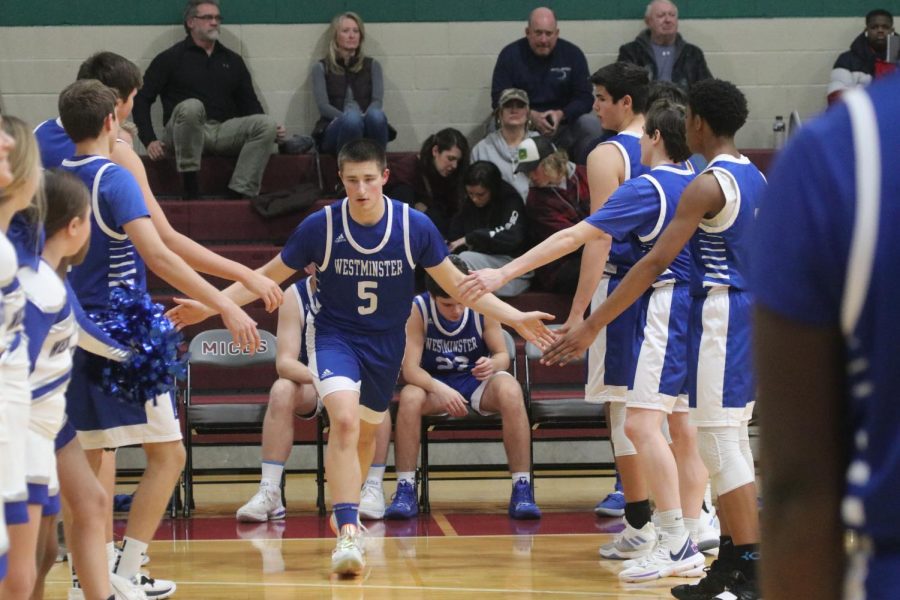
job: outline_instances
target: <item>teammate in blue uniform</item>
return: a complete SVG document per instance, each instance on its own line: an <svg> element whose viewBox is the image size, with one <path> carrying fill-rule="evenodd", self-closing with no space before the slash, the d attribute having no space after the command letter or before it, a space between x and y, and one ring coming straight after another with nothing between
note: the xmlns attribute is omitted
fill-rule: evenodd
<svg viewBox="0 0 900 600"><path fill-rule="evenodd" d="M445 242L426 215L381 194L388 175L384 150L377 143L362 139L345 145L338 158L340 176L349 196L304 219L287 242L282 252L260 270L275 281L282 281L311 262L317 265L318 290L307 322L306 345L315 386L329 414L331 429L325 465L340 536L332 558L332 570L339 574L358 574L365 564L357 525L361 475L372 461L375 431L385 416L396 383L405 344L404 325L414 293L414 267L420 263L441 287L455 294L462 275L449 261ZM513 326L526 338L542 344L553 338L540 319L550 317L544 313L522 313L490 295L474 306L481 312ZM169 313L178 326L193 323L214 314L213 310L188 301ZM241 304L256 296L237 285L226 291Z"/></svg>
<svg viewBox="0 0 900 600"><path fill-rule="evenodd" d="M406 326L406 343L402 371L406 385L401 392L395 432L395 454L398 488L384 518L413 518L418 512L415 471L419 449L422 416L433 414L467 415L469 409L481 415L501 414L503 435L513 487L508 510L510 517L516 519L537 519L542 515L534 500L530 472L530 444L529 425L520 384L506 371L511 361L499 323L464 306L441 289L431 277L426 276L426 293L416 296ZM464 274L468 274L468 267L461 257L451 255L450 260Z"/></svg>
<svg viewBox="0 0 900 600"><path fill-rule="evenodd" d="M0 363L6 350L6 315L4 311L4 293L16 281L17 263L14 249L5 236L15 206L0 203L0 264ZM0 501L6 484L6 464L9 456L8 443L8 427L6 417L7 406L2 377L0 377ZM3 119L0 114L0 192L14 180L10 166L9 155L15 144L13 138L2 129ZM0 582L5 578L7 567L8 536L6 530L5 509L0 514Z"/></svg>
<svg viewBox="0 0 900 600"><path fill-rule="evenodd" d="M896 232L900 217L900 174L894 166L900 131L900 78L893 76L866 88L845 93L842 103L805 127L775 163L768 194L760 208L753 257L753 287L758 301L756 336L765 489L763 597L776 600L803 597L829 599L891 599L900 597L900 519L897 514L900 485L900 357L897 352L900 327L896 309L900 300L900 244ZM845 528L857 532L848 554L845 549Z"/></svg>
<svg viewBox="0 0 900 600"><path fill-rule="evenodd" d="M79 80L67 87L59 97L60 116L69 136L76 144L76 155L64 161L63 167L79 176L93 193L92 234L88 253L83 264L73 269L69 280L86 311L103 311L109 306L109 290L124 285L145 293L145 264L175 287L193 296L222 307L228 314L240 346L255 346L258 339L254 323L243 311L190 269L186 263L164 245L152 223L139 186L133 176L107 158L116 144L118 125L115 112L116 98L112 90L96 80ZM93 464L98 465L102 449L142 444L149 460L131 508L121 556L114 571L126 579L135 579L153 594L172 594L175 584L137 573L143 554L157 527L183 466L184 452L173 400L170 395L147 399L144 407L115 401L87 378L87 371L95 359L90 359L79 350L75 356L74 370L68 396L68 414Z"/></svg>
<svg viewBox="0 0 900 600"><path fill-rule="evenodd" d="M606 417L611 427L611 441L617 469L616 489L596 505L595 513L606 516L623 516L628 505L627 520L640 530L650 519L648 489L639 471L635 449L624 433L626 391L630 384L636 359L634 340L636 336L639 305L635 306L606 327L606 335L598 337L588 352L585 397L587 402L605 404ZM642 164L639 140L643 134L644 116L647 106L649 79L646 71L628 63L618 62L601 68L592 75L595 96L594 109L604 129L618 133L599 145L587 157L587 169L591 199L591 214L600 209L619 186L647 170ZM631 256L615 241L605 234L599 239L585 244L579 281L565 329L569 329L583 320L586 309L594 309L613 291L624 273L637 257ZM595 265L604 263L606 268L599 270Z"/></svg>
<svg viewBox="0 0 900 600"><path fill-rule="evenodd" d="M583 323L556 342L543 359L549 364L564 363L580 355L602 328L641 296L673 262L688 242L691 246L691 302L689 376L690 422L698 427L698 447L718 497L722 534L719 557L705 579L695 586L677 586L672 594L680 598L707 598L726 591L742 598L755 598L759 535L755 474L747 429L752 410L754 390L750 350L750 295L746 286L751 230L757 204L765 189L765 177L734 146L734 136L748 115L745 97L733 84L716 79L696 83L690 90L687 117L687 137L691 150L701 153L709 160L708 168L685 189L675 215L652 249L633 267L604 304Z"/></svg>

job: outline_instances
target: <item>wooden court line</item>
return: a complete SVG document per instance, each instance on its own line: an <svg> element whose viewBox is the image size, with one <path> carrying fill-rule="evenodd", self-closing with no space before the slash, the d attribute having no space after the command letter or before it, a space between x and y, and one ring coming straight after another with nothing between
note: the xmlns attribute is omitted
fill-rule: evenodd
<svg viewBox="0 0 900 600"><path fill-rule="evenodd" d="M210 586L290 588L327 589L379 590L448 592L461 593L518 594L551 595L578 597L652 598L657 599L661 596L657 593L647 593L635 590L587 591L555 590L548 589L449 587L431 586L371 585L362 582L358 585L351 585L327 583L249 582L191 581L180 580L176 582L180 586Z"/></svg>
<svg viewBox="0 0 900 600"><path fill-rule="evenodd" d="M432 517L445 537L458 537L458 534L443 512L437 512L432 514Z"/></svg>

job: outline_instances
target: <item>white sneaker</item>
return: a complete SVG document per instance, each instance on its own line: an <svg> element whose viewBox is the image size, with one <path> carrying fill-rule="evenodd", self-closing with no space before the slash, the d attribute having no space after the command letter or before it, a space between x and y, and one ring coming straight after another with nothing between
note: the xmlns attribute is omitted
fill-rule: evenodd
<svg viewBox="0 0 900 600"><path fill-rule="evenodd" d="M359 507L359 513L361 518L373 520L379 520L384 517L385 509L385 501L382 486L366 483L361 490L361 497Z"/></svg>
<svg viewBox="0 0 900 600"><path fill-rule="evenodd" d="M82 588L77 588L69 587L67 594L67 600L85 600L84 594Z"/></svg>
<svg viewBox="0 0 900 600"><path fill-rule="evenodd" d="M160 600L172 596L175 592L177 587L175 582L162 579L155 579L144 573L139 573L131 580L145 593L147 600Z"/></svg>
<svg viewBox="0 0 900 600"><path fill-rule="evenodd" d="M338 539L337 544L332 554L332 572L339 575L345 575L353 576L361 574L365 566L365 553L363 548L362 537L360 532L348 526L349 531L340 535Z"/></svg>
<svg viewBox="0 0 900 600"><path fill-rule="evenodd" d="M626 522L625 530L616 536L612 542L600 546L599 553L602 558L610 560L623 560L643 557L652 552L656 544L657 538L656 527L649 521L639 530L632 527Z"/></svg>
<svg viewBox="0 0 900 600"><path fill-rule="evenodd" d="M116 600L147 600L147 596L143 589L133 581L112 573L110 575L110 587L115 599Z"/></svg>
<svg viewBox="0 0 900 600"><path fill-rule="evenodd" d="M626 582L639 582L653 580L671 576L698 577L702 575L706 560L686 532L682 536L679 550L673 554L669 549L668 543L664 533L660 532L660 536L655 550L632 566L619 573L619 579Z"/></svg>
<svg viewBox="0 0 900 600"><path fill-rule="evenodd" d="M692 535L700 551L717 557L720 539L720 523L714 507L710 507L710 511L701 511L699 520L698 529L696 533Z"/></svg>
<svg viewBox="0 0 900 600"><path fill-rule="evenodd" d="M286 512L282 502L280 490L276 486L272 486L266 483L261 483L258 491L247 503L237 510L236 517L238 521L247 522L264 522L268 520L280 520L285 518Z"/></svg>

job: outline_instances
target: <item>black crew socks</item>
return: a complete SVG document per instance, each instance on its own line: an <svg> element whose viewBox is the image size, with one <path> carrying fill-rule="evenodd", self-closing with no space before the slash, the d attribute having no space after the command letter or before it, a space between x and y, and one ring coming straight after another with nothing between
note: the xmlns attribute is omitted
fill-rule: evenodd
<svg viewBox="0 0 900 600"><path fill-rule="evenodd" d="M642 529L651 519L652 514L650 506L649 499L636 502L627 502L625 506L625 518L628 524L633 528L638 529Z"/></svg>
<svg viewBox="0 0 900 600"><path fill-rule="evenodd" d="M756 567L760 558L759 544L747 544L745 545L733 546L734 558L733 565L742 572L746 579L750 581L756 580Z"/></svg>

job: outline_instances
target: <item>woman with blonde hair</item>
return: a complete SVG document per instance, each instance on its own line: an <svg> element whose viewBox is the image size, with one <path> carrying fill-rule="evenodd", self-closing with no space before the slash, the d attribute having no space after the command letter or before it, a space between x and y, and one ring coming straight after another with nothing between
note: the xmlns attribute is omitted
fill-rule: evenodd
<svg viewBox="0 0 900 600"><path fill-rule="evenodd" d="M365 27L361 17L353 12L345 12L336 16L331 23L331 38L326 56L314 64L312 70L313 94L321 116L314 129L313 136L317 141L322 152L336 155L347 142L361 138L373 139L385 148L389 140L389 126L382 108L384 88L381 66L378 62L364 53Z"/></svg>

